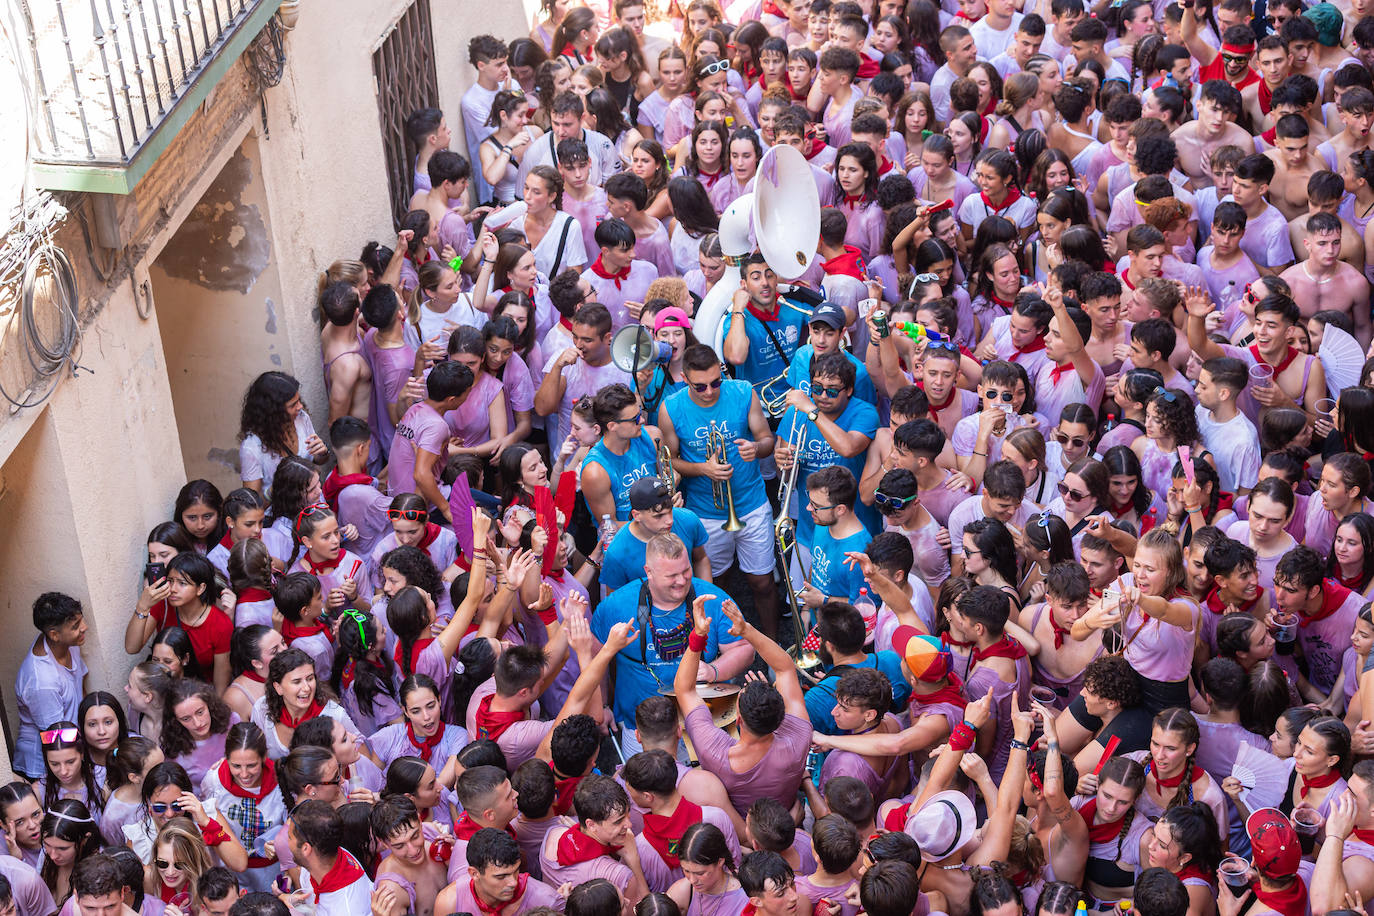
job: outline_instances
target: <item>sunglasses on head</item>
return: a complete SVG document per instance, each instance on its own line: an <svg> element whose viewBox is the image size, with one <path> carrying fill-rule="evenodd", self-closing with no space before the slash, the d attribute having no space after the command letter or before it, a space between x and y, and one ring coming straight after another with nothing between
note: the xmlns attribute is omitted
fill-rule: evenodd
<svg viewBox="0 0 1374 916"><path fill-rule="evenodd" d="M1057 489L1060 494L1075 501L1082 501L1089 498L1089 494L1085 494L1071 488L1062 481L1057 484Z"/></svg>
<svg viewBox="0 0 1374 916"><path fill-rule="evenodd" d="M720 60L715 62L701 67L698 71L698 78L705 76L717 73L730 70L731 66L729 60Z"/></svg>
<svg viewBox="0 0 1374 916"><path fill-rule="evenodd" d="M928 341L926 351L946 351L951 353L958 354L959 350L958 345L950 341Z"/></svg>
<svg viewBox="0 0 1374 916"><path fill-rule="evenodd" d="M1084 448L1088 444L1088 440L1084 437L1078 436L1071 436L1062 432L1054 432L1053 437L1060 445L1076 449Z"/></svg>
<svg viewBox="0 0 1374 916"><path fill-rule="evenodd" d="M328 505L321 503L310 505L303 508L297 515L296 522L298 524L305 519L319 513L330 511Z"/></svg>
<svg viewBox="0 0 1374 916"><path fill-rule="evenodd" d="M75 742L78 738L78 729L74 727L44 730L40 734L41 743L45 746L55 744L59 742L66 743L70 743Z"/></svg>
<svg viewBox="0 0 1374 916"><path fill-rule="evenodd" d="M723 377L719 377L710 382L704 383L690 383L692 390L698 393L704 393L710 390L719 389L723 383Z"/></svg>
<svg viewBox="0 0 1374 916"><path fill-rule="evenodd" d="M404 520L414 522L426 522L428 517L427 509L388 509L387 513L389 520Z"/></svg>
<svg viewBox="0 0 1374 916"><path fill-rule="evenodd" d="M874 503L879 512L889 514L899 511L917 499L918 494L914 494L904 497L889 496L879 491L874 493Z"/></svg>
<svg viewBox="0 0 1374 916"><path fill-rule="evenodd" d="M1173 392L1161 386L1156 386L1152 392L1152 396L1161 398L1167 402L1174 403L1177 399L1177 395Z"/></svg>

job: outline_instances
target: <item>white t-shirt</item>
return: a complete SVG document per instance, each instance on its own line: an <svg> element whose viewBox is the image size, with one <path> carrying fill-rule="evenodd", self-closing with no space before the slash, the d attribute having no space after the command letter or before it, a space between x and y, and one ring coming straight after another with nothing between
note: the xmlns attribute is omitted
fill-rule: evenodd
<svg viewBox="0 0 1374 916"><path fill-rule="evenodd" d="M488 316L474 307L471 293L460 293L454 304L446 312L437 312L421 304L419 310L419 329L413 324L406 322L403 329L403 337L406 344L416 350L420 349L422 343L433 339L436 335L440 336L439 343L446 344L454 326L464 325L481 329L488 320Z"/></svg>
<svg viewBox="0 0 1374 916"><path fill-rule="evenodd" d="M272 482L277 468L283 456L268 452L256 434L248 434L239 446L240 479L244 481L262 480L262 494L270 499ZM300 410L294 420L297 443L297 456L313 462L306 444L307 440L317 434L307 411Z"/></svg>
<svg viewBox="0 0 1374 916"><path fill-rule="evenodd" d="M1216 458L1216 466L1222 491L1235 493L1238 486L1251 487L1255 485L1261 462L1258 433L1249 419L1239 412L1229 421L1222 423L1215 420L1209 410L1197 404L1195 412L1201 440Z"/></svg>

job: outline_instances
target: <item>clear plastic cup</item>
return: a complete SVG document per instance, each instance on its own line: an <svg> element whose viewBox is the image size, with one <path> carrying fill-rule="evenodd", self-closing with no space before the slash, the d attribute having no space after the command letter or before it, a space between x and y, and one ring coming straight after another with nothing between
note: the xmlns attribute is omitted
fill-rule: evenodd
<svg viewBox="0 0 1374 916"><path fill-rule="evenodd" d="M1042 685L1035 685L1030 688L1029 695L1031 699L1040 704L1047 707L1053 707L1059 697L1053 689Z"/></svg>
<svg viewBox="0 0 1374 916"><path fill-rule="evenodd" d="M1257 388L1264 388L1269 387L1272 383L1274 372L1272 367L1264 363L1259 363L1250 367L1248 371L1251 386Z"/></svg>
<svg viewBox="0 0 1374 916"><path fill-rule="evenodd" d="M1299 621L1296 615L1276 610L1273 614L1275 640L1280 643L1291 643L1296 640L1297 630Z"/></svg>
<svg viewBox="0 0 1374 916"><path fill-rule="evenodd" d="M1250 865L1246 860L1233 854L1227 856L1220 865L1220 871L1224 882L1230 892L1236 897L1243 896L1249 885L1249 875Z"/></svg>

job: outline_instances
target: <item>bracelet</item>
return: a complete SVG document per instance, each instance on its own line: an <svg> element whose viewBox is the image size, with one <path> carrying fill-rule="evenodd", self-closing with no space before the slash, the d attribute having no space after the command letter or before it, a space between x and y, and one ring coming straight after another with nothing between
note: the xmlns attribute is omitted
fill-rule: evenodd
<svg viewBox="0 0 1374 916"><path fill-rule="evenodd" d="M973 456L982 457L987 457L990 455L986 452L979 452L975 450L972 453Z"/></svg>
<svg viewBox="0 0 1374 916"><path fill-rule="evenodd" d="M976 739L976 730L969 722L965 721L957 725L952 729L949 744L950 750L958 752L967 751L973 747Z"/></svg>
<svg viewBox="0 0 1374 916"><path fill-rule="evenodd" d="M707 636L699 634L694 629L688 636L687 642L689 651L700 653L705 651L708 641Z"/></svg>
<svg viewBox="0 0 1374 916"><path fill-rule="evenodd" d="M1026 742L1013 738L1010 743L1010 748L1014 750L1023 750L1029 752L1031 746Z"/></svg>
<svg viewBox="0 0 1374 916"><path fill-rule="evenodd" d="M591 565L599 571L602 569L602 564L595 560L590 557L584 557L585 562Z"/></svg>
<svg viewBox="0 0 1374 916"><path fill-rule="evenodd" d="M150 612L140 613L136 610L133 616L137 619L147 619L151 616Z"/></svg>
<svg viewBox="0 0 1374 916"><path fill-rule="evenodd" d="M553 604L546 608L537 610L536 612L540 620L546 627L554 624L557 620L557 613Z"/></svg>
<svg viewBox="0 0 1374 916"><path fill-rule="evenodd" d="M502 152L508 155L512 154L512 149L509 145L505 145L501 147Z"/></svg>
<svg viewBox="0 0 1374 916"><path fill-rule="evenodd" d="M1201 506L1185 506L1185 511L1189 514L1197 513L1203 511Z"/></svg>

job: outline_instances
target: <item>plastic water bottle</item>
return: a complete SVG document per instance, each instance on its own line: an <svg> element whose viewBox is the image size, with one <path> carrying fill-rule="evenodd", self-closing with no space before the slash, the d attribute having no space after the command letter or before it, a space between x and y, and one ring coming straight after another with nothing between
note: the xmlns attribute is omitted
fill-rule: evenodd
<svg viewBox="0 0 1374 916"><path fill-rule="evenodd" d="M610 514L603 514L601 520L600 534L601 544L603 551L607 549L616 533L617 529L615 524Z"/></svg>
<svg viewBox="0 0 1374 916"><path fill-rule="evenodd" d="M1106 415L1106 419L1100 431L1104 434L1108 432L1117 425L1116 417L1114 413L1109 413Z"/></svg>

